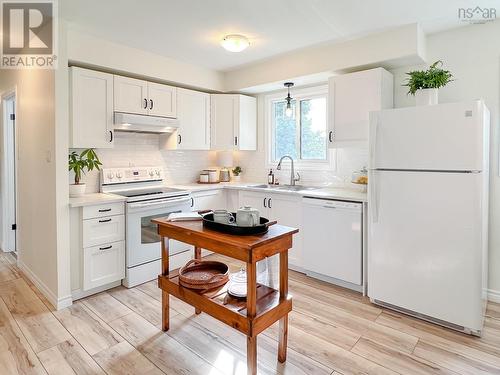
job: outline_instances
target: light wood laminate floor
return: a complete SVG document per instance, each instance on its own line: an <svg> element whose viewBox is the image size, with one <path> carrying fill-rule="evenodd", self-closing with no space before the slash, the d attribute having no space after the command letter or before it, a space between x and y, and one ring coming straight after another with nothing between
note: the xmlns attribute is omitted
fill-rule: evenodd
<svg viewBox="0 0 500 375"><path fill-rule="evenodd" d="M246 374L246 337L205 314L195 316L193 308L171 296L171 330L167 333L161 332L161 293L154 281L131 289L120 287L84 299L61 311L55 311L42 295L16 267L11 256L0 254L0 374L62 374L185 374L218 375ZM474 338L374 306L359 294L312 279L295 272L290 272L290 289L294 299L294 307L290 317L288 361L284 364L277 363L277 326L273 326L258 337L259 374L500 374L500 304L489 304L482 338ZM241 266L226 258L234 271Z"/></svg>

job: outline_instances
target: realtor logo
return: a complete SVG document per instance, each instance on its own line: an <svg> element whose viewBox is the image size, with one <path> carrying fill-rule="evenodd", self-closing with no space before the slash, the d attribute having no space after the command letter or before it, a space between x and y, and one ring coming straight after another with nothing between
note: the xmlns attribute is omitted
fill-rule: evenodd
<svg viewBox="0 0 500 375"><path fill-rule="evenodd" d="M8 68L18 69L29 68L43 68L47 69L56 68L55 64L57 60L55 55L56 47L56 4L50 0L30 2L26 1L2 1L1 8L2 34L2 45L1 68Z"/></svg>
<svg viewBox="0 0 500 375"><path fill-rule="evenodd" d="M463 8L458 8L458 18L463 22L467 22L473 24L482 24L496 20L496 8L483 8L476 6L477 7Z"/></svg>

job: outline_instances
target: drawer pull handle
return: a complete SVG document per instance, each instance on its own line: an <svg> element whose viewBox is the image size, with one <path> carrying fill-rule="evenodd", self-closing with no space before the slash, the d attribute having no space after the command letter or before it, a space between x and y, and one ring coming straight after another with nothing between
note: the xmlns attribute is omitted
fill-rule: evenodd
<svg viewBox="0 0 500 375"><path fill-rule="evenodd" d="M110 246L104 247L100 247L99 250L108 250L112 248L113 247L111 244Z"/></svg>
<svg viewBox="0 0 500 375"><path fill-rule="evenodd" d="M109 212L113 209L110 208L106 208L108 209L100 209L97 211L101 213L105 212Z"/></svg>
<svg viewBox="0 0 500 375"><path fill-rule="evenodd" d="M111 218L107 219L99 220L99 223L103 223L112 221L112 219Z"/></svg>

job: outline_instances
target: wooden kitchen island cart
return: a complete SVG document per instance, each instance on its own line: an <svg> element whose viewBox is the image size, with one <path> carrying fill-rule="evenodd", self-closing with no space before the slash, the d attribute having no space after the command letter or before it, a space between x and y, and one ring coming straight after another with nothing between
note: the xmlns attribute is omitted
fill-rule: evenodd
<svg viewBox="0 0 500 375"><path fill-rule="evenodd" d="M193 306L197 313L204 312L247 335L247 364L248 374L257 374L257 335L279 320L278 360L283 363L286 359L287 345L288 313L292 310L292 300L288 292L288 251L292 246L292 237L299 229L278 225L270 226L267 233L254 236L238 236L217 232L203 227L202 221L169 222L164 219L156 219L152 221L157 224L162 246L162 274L158 278L158 284L162 291L162 329L166 332L169 328L169 296L172 295ZM245 262L247 277L247 299L238 299L230 296L227 292L227 285L206 292L186 288L179 284L178 271L169 272L169 238L195 246L195 258L200 258L202 248ZM256 262L279 253L280 264L279 271L279 291L257 283Z"/></svg>

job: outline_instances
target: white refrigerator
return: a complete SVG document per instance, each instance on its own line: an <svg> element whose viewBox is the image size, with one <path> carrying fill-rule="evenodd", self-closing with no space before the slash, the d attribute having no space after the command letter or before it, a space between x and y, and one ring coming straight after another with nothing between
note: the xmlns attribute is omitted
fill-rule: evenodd
<svg viewBox="0 0 500 375"><path fill-rule="evenodd" d="M468 102L404 108L372 112L370 118L368 256L368 294L372 302L471 334L481 335L487 288L489 144L489 111L481 100Z"/></svg>

